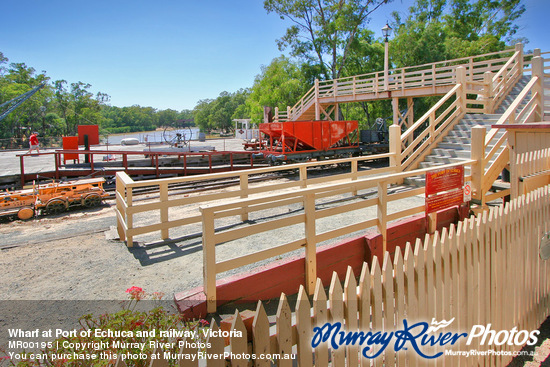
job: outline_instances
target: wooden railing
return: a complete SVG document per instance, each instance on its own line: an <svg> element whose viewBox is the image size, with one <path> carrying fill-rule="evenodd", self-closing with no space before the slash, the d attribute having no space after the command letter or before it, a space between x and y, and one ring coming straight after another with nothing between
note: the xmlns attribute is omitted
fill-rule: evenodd
<svg viewBox="0 0 550 367"><path fill-rule="evenodd" d="M425 201L420 199L420 205L410 204L407 209L391 212L390 204L396 200L410 199L425 192L424 187L391 194L387 187L408 177L422 175L434 168L375 176L344 183L335 183L283 193L232 201L221 204L200 205L203 227L203 258L204 288L207 298L209 312L214 312L216 308L216 275L234 269L304 248L306 263L306 288L309 294L313 294L316 276L316 246L320 243L374 227L382 234L384 252L386 248L387 224L392 221L408 217L425 211ZM274 234L271 241L255 244L254 252L219 261L220 253L234 255L235 251L230 242L268 231ZM225 228L215 224L215 220L247 214L259 213L269 211L271 219L264 214L258 222L243 225L237 228ZM327 202L332 197L337 203L341 196L349 194L373 196L367 199L354 200L325 208L319 208L320 200ZM338 215L358 211L354 218L359 219L345 225L334 226ZM289 205L297 204L301 207L292 214L288 215ZM441 169L457 166L456 163L437 167ZM461 164L470 165L475 161L465 160ZM324 232L318 232L317 228L325 228ZM375 213L369 214L368 209ZM223 247L216 247L223 243Z"/></svg>
<svg viewBox="0 0 550 367"><path fill-rule="evenodd" d="M473 180L473 198L479 201L482 206L487 202L510 195L510 190L505 190L486 196L494 182L509 163L509 149L507 145L508 133L497 128L493 128L486 134L485 128L475 127L472 130L472 159L476 160L480 159L481 165L475 167L476 171L472 172ZM543 60L539 57L535 57L532 62L533 67L531 79L495 124L500 125L542 121L544 112L544 97L543 68Z"/></svg>
<svg viewBox="0 0 550 367"><path fill-rule="evenodd" d="M484 82L486 71L495 73L501 71L506 63L516 66L516 62L510 60L511 50L504 51L475 56L403 68L389 70L388 90L392 91L426 87L432 87L435 94L435 87L445 85L456 85L456 78L455 71L458 66L464 67L466 71L466 77L471 82ZM377 72L324 81L316 81L313 87L292 107L288 108L286 116L276 116L277 121L296 120L307 110L324 98L344 97L355 96L363 94L377 94L387 91L384 87L384 72ZM499 83L507 81L511 76L509 72L504 73L498 77ZM514 56L519 60L520 56ZM517 67L513 72L517 72Z"/></svg>
<svg viewBox="0 0 550 367"><path fill-rule="evenodd" d="M390 154L375 155L335 160L259 168L246 170L191 176L151 180L141 181L135 181L124 172L117 173L116 190L118 232L121 240L126 240L128 246L132 246L134 236L142 235L159 231L161 239L169 239L171 229L201 223L201 216L197 207L189 207L184 218L169 215L170 208L189 206L199 203L204 204L225 199L240 198L294 188L303 188L322 183L341 180L356 180L367 175L378 174L395 171L395 167L390 167L373 170L359 170L359 162L388 158ZM173 197L168 195L169 185L194 182L198 182L224 179L239 179L232 189L227 189L222 192L203 192L199 195L190 194ZM253 186L253 176L296 169L299 173L299 179L286 182L276 182L257 186ZM308 177L308 168L336 164L350 164L350 172L337 174L329 177L313 178ZM146 202L134 200L134 190L146 187L159 189L159 200ZM160 211L160 219L150 223L152 218L157 218ZM246 215L242 215L242 220L246 220Z"/></svg>
<svg viewBox="0 0 550 367"><path fill-rule="evenodd" d="M523 56L520 50L515 52L513 56L508 61L500 71L494 75L493 80L492 88L493 100L493 104L495 107L500 105L511 89L523 74Z"/></svg>
<svg viewBox="0 0 550 367"><path fill-rule="evenodd" d="M237 310L231 326L234 336L226 347L222 337L208 338L206 354L226 356L217 359L180 361L187 366L198 366L202 362L209 366L248 365L251 361L254 365L301 366L344 366L372 365L377 366L423 366L429 364L451 366L507 365L522 346L511 342L502 342L502 331L519 330L518 336L537 330L550 311L550 262L539 257L539 240L548 229L550 221L550 190L548 186L476 217L472 217L413 244L408 243L403 249L397 248L393 259L387 251L382 259L374 258L371 264L364 263L358 278L349 266L343 284L334 272L327 292L321 279L316 279L312 302L308 299L306 289L301 285L293 313L286 295L281 294L275 320L271 327L262 301L258 302L251 327L246 328ZM344 334L358 332L387 337L392 332L404 330L404 319L410 325L422 321L428 327L433 319L438 322L449 321L451 325L424 335L434 341L435 348L417 340L417 348L428 356L441 355L431 360L421 358L409 341L402 340L401 349L394 338L384 349L374 343L355 343L333 346L328 338L320 340L318 335L313 349L312 344L315 333L327 323L340 323ZM468 346L465 342L476 324L489 327L493 334L501 335L501 340L493 343L474 337ZM162 358L151 361L151 366L166 366L162 350L157 350ZM178 355L185 356L199 353L195 350L182 348ZM448 337L466 332L454 342ZM255 360L243 359L242 354L256 356ZM363 357L364 350L370 356L379 355L371 360ZM218 330L218 325L212 319L211 330ZM115 366L126 366L120 359ZM471 349L477 352L466 356Z"/></svg>

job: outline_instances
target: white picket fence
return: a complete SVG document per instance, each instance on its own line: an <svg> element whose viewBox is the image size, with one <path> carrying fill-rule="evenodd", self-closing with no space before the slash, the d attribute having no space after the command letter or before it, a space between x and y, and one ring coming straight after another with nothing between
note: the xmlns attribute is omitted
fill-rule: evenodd
<svg viewBox="0 0 550 367"><path fill-rule="evenodd" d="M211 339L207 353L260 354L296 355L296 359L272 359L279 366L291 366L295 361L300 366L423 366L429 361L420 356L409 343L396 353L394 346L396 337L383 351L376 345L370 353L381 353L373 360L362 356L366 345L344 345L335 349L327 341L312 349L312 341L316 328L328 323L341 323L346 332L362 331L375 333L403 330L403 319L410 325L417 322L453 321L449 326L434 333L436 340L439 333L472 333L474 326L488 327L495 332L497 342L488 345L489 338L482 344L481 337L474 338L470 345L466 345L466 337L462 336L453 344L431 346L419 345L419 349L427 355L444 354L428 363L437 366L505 366L521 347L505 341L515 327L522 341L527 334L538 328L548 315L550 302L550 262L541 259L539 255L540 240L550 229L550 185L539 189L476 217L472 217L413 244L408 243L403 251L397 249L393 260L387 251L382 262L375 257L371 265L365 263L358 278L349 267L343 286L335 272L327 293L321 280L317 279L315 294L310 302L305 289L301 287L293 314L284 293L280 298L275 325L270 325L262 303L258 303L252 327L252 342L246 342L247 331L240 317L235 317L231 330L240 330L244 337L232 339L227 347L218 339ZM267 359L235 359L196 361L180 360L179 366L198 366L199 362L214 366L229 363L233 366L270 366L272 361ZM454 352L476 350L476 356L445 355L445 350ZM167 360L152 360L150 366L167 366ZM212 321L212 329L219 327Z"/></svg>

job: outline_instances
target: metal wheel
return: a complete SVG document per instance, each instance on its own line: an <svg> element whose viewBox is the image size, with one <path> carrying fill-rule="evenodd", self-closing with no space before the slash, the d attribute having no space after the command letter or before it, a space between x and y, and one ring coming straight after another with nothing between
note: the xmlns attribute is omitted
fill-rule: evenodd
<svg viewBox="0 0 550 367"><path fill-rule="evenodd" d="M54 199L47 203L46 208L46 212L49 214L57 214L62 212L66 210L66 208L65 203L61 200L56 200Z"/></svg>
<svg viewBox="0 0 550 367"><path fill-rule="evenodd" d="M101 198L99 195L95 194L91 194L87 196L86 196L83 201L83 206L89 208L99 206L101 203Z"/></svg>
<svg viewBox="0 0 550 367"><path fill-rule="evenodd" d="M183 129L175 130L169 130L166 127L163 132L163 138L165 142L171 146L180 147L186 146L191 138L192 131L189 127L189 138L187 138L185 133Z"/></svg>
<svg viewBox="0 0 550 367"><path fill-rule="evenodd" d="M19 210L17 214L18 218L22 220L27 220L33 217L34 216L34 212L33 208L29 207L24 207L20 209Z"/></svg>

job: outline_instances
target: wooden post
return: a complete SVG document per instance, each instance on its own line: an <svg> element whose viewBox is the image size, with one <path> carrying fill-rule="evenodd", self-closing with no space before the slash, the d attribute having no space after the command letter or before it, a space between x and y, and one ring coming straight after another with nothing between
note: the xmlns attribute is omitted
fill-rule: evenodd
<svg viewBox="0 0 550 367"><path fill-rule="evenodd" d="M300 187L302 188L306 188L307 186L307 166L304 165L299 167L299 175Z"/></svg>
<svg viewBox="0 0 550 367"><path fill-rule="evenodd" d="M306 245L305 252L305 259L306 287L309 295L313 295L315 291L315 287L317 275L316 268L316 240L315 217L315 194L311 193L307 193L304 198L305 228Z"/></svg>
<svg viewBox="0 0 550 367"><path fill-rule="evenodd" d="M161 209L160 207L160 219L162 227L161 232L161 237L164 241L169 238L169 231L168 222L169 218L168 195L168 187L167 183L163 183L159 185Z"/></svg>
<svg viewBox="0 0 550 367"><path fill-rule="evenodd" d="M119 237L120 241L125 241L126 239L124 228L124 223L121 222L125 219L123 208L123 204L121 201L126 197L125 192L125 188L122 181L120 177L119 177L122 173L117 172L116 177L116 205L118 213L117 218L117 230Z"/></svg>
<svg viewBox="0 0 550 367"><path fill-rule="evenodd" d="M466 69L462 66L460 66L456 68L456 83L461 85L462 86L461 91L457 91L457 96L461 99L460 104L462 110L464 111L466 108L466 92L465 94L466 86Z"/></svg>
<svg viewBox="0 0 550 367"><path fill-rule="evenodd" d="M243 199L248 197L248 186L249 188L248 174L240 174L239 178L240 180L240 197ZM246 210L246 206L242 208L246 211L241 214L241 221L247 221L249 217L248 218L248 213Z"/></svg>
<svg viewBox="0 0 550 367"><path fill-rule="evenodd" d="M382 253L384 254L387 249L387 183L384 181L379 181L377 185L378 194L377 209L377 224L378 230L382 236L383 242L383 249Z"/></svg>
<svg viewBox="0 0 550 367"><path fill-rule="evenodd" d="M482 192L484 171L485 143L486 128L482 126L476 126L472 128L471 135L471 159L477 161L472 166L472 198L480 204L483 205L483 199L484 193Z"/></svg>
<svg viewBox="0 0 550 367"><path fill-rule="evenodd" d="M389 140L390 162L390 167L397 167L397 172L401 172L401 130L400 126L396 125L391 125L389 128Z"/></svg>
<svg viewBox="0 0 550 367"><path fill-rule="evenodd" d="M207 312L211 313L215 312L217 307L216 296L216 266L215 233L214 217L211 210L201 207L200 209L202 217L202 226L203 232L202 236L203 248L203 286L207 301Z"/></svg>
<svg viewBox="0 0 550 367"><path fill-rule="evenodd" d="M127 232L126 239L127 243L127 247L133 247L133 237L131 234L127 234L133 229L133 215L131 211L131 209L133 206L133 192L132 187L130 187L126 186L126 191L127 213L126 220Z"/></svg>
<svg viewBox="0 0 550 367"><path fill-rule="evenodd" d="M315 79L315 120L318 121L320 120L320 113L319 96L319 80L317 79Z"/></svg>
<svg viewBox="0 0 550 367"><path fill-rule="evenodd" d="M522 75L523 73L524 62L523 59L524 59L523 54L523 44L521 43L517 43L515 46L516 53L517 52L519 52L518 58L518 62L519 74Z"/></svg>
<svg viewBox="0 0 550 367"><path fill-rule="evenodd" d="M537 56L532 59L532 78L538 78L537 83L533 87L532 94L538 93L535 110L536 112L534 117L535 121L533 122L539 122L543 120L544 110L544 90L543 86L544 76L544 64L543 59L539 56Z"/></svg>
<svg viewBox="0 0 550 367"><path fill-rule="evenodd" d="M274 120L274 122L279 122L279 111L278 107L275 107Z"/></svg>
<svg viewBox="0 0 550 367"><path fill-rule="evenodd" d="M484 109L484 113L488 114L492 114L494 111L493 100L494 94L492 81L493 77L493 73L489 71L488 71L484 73L484 89L483 93L485 102Z"/></svg>
<svg viewBox="0 0 550 367"><path fill-rule="evenodd" d="M399 108L399 98L392 98L392 102L393 120L393 125L400 125L399 122L400 113Z"/></svg>

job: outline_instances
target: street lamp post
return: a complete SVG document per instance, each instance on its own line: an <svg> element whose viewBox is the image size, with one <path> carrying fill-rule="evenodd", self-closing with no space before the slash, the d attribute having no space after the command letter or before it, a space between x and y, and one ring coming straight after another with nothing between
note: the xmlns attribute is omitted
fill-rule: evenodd
<svg viewBox="0 0 550 367"><path fill-rule="evenodd" d="M384 37L385 46L384 63L384 89L387 90L389 89L388 70L389 66L388 47L388 38L391 33L392 29L386 22L386 24L382 29L382 33Z"/></svg>

